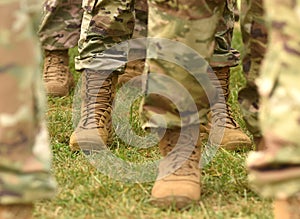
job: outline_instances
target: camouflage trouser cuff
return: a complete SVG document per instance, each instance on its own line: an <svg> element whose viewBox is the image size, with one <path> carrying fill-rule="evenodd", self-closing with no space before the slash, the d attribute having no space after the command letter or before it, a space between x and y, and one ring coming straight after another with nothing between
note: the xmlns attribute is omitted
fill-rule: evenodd
<svg viewBox="0 0 300 219"><path fill-rule="evenodd" d="M1 176L0 195L0 204L11 204L30 203L42 199L47 199L52 198L55 194L56 184L54 180L49 177L49 173L43 172L23 173L15 172L11 172L5 171L0 169Z"/></svg>
<svg viewBox="0 0 300 219"><path fill-rule="evenodd" d="M143 125L142 124L143 129L154 128L166 128L171 129L175 128L186 127L192 125L198 125L203 123L203 124L207 122L206 116L208 111L208 110L204 109L199 112L193 113L186 117L182 117L175 115L170 114L172 113L167 113L164 115L160 114L156 114L152 112L148 111L145 111L141 112L141 116L143 121L145 121Z"/></svg>
<svg viewBox="0 0 300 219"><path fill-rule="evenodd" d="M254 152L250 153L247 161L247 165L249 172L249 179L250 183L254 190L261 194L262 196L267 197L283 199L291 197L300 192L300 148L284 147L286 148L282 148L275 153L268 153L268 151Z"/></svg>
<svg viewBox="0 0 300 219"><path fill-rule="evenodd" d="M83 59L79 59L79 57L75 57L75 69L78 71L83 71L84 69L88 69L96 71L108 71L120 74L124 73L124 67L127 61L127 58L123 57L114 58L112 57L105 57L105 55L104 54L102 58L96 57L90 57Z"/></svg>

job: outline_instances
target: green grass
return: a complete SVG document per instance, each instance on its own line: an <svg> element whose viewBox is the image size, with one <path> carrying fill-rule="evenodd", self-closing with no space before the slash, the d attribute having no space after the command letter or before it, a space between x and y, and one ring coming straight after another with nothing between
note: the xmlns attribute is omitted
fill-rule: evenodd
<svg viewBox="0 0 300 219"><path fill-rule="evenodd" d="M53 154L53 164L52 173L56 178L58 185L57 194L50 200L37 202L34 214L35 218L80 218L84 219L101 218L121 218L143 219L160 218L181 219L204 218L208 219L221 218L272 218L270 200L263 200L249 189L245 167L245 162L247 151L238 153L219 150L214 160L203 169L202 178L202 188L201 201L185 211L174 211L170 209L162 210L151 205L149 199L153 182L137 183L133 184L115 180L106 176L93 167L81 153L75 154L70 151L68 146L69 138L73 130L72 123L72 93L69 97L59 98L48 98L48 109L47 116ZM123 160L137 163L159 159L157 147L142 149L126 145L121 139L115 138L112 150L113 154ZM231 86L232 93L230 101L237 120L244 130L244 126L236 100L238 91L245 82L241 72L241 66L232 69ZM132 108L131 125L135 133L144 135L140 128L137 116L138 99ZM241 43L236 32L235 46L241 48ZM70 67L78 80L79 74L74 72L73 62ZM73 49L70 53L72 60L76 53Z"/></svg>

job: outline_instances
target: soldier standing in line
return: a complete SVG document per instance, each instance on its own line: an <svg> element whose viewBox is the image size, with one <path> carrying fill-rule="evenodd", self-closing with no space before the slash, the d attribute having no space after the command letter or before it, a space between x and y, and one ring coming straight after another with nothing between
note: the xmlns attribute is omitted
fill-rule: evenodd
<svg viewBox="0 0 300 219"><path fill-rule="evenodd" d="M300 60L300 19L298 11L300 7L300 1L287 0L264 0L263 5L266 12L267 29L269 37L265 57L256 83L257 83L260 99L259 123L264 140L265 150L257 152L251 152L248 158L247 163L249 171L249 179L252 186L256 191L264 197L274 198L274 215L276 219L300 219L300 139L299 135L300 127L299 123L300 113L300 92L299 85L300 73L298 65ZM253 29L257 36L253 41L259 42L265 34L258 26L254 26ZM257 51L263 50L264 45L261 43L256 47ZM255 58L251 64L251 69L257 64ZM257 10L255 15L259 15L262 10Z"/></svg>
<svg viewBox="0 0 300 219"><path fill-rule="evenodd" d="M37 0L27 4L22 1L6 1L0 0L0 6L0 85L0 177L0 219L27 219L32 218L33 202L40 199L51 198L54 194L56 184L50 175L50 168L51 154L48 140L48 136L44 116L44 110L45 98L40 77L40 68L39 64L40 58L39 48L36 47L38 43L35 35L33 25L38 20L39 16L37 16L41 10L41 2Z"/></svg>
<svg viewBox="0 0 300 219"><path fill-rule="evenodd" d="M258 120L259 102L259 96L257 87L256 80L259 76L260 72L260 68L266 52L268 36L267 29L265 22L263 0L243 0L241 3L241 14L240 18L241 30L244 47L244 56L242 61L243 65L243 71L245 75L246 81L246 86L239 91L238 97L243 117L247 128L252 134L254 138L254 141L258 150L263 149L263 144L262 135L260 127Z"/></svg>
<svg viewBox="0 0 300 219"><path fill-rule="evenodd" d="M68 50L76 46L78 42L80 34L80 29L82 18L82 7L81 9L82 0L74 0L70 1L66 0L46 0L44 3L44 15L40 25L39 34L42 48L44 51L44 56L43 79L47 94L53 96L66 96L74 84L73 76L69 69L69 59Z"/></svg>

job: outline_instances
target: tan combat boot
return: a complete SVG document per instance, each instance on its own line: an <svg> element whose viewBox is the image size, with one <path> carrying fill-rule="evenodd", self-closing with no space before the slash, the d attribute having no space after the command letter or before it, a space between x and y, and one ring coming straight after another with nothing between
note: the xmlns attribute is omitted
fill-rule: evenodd
<svg viewBox="0 0 300 219"><path fill-rule="evenodd" d="M82 81L81 94L82 98L81 111L81 115L80 120L75 130L72 134L70 138L70 146L72 151L77 151L81 149L86 152L94 150L101 150L107 148L107 144L111 144L112 138L111 115L113 99L115 94L115 88L117 81L117 75L113 74L108 75L111 72L100 72L84 69L82 76Z"/></svg>
<svg viewBox="0 0 300 219"><path fill-rule="evenodd" d="M210 131L210 143L219 145L225 149L232 150L244 148L251 148L252 142L248 136L243 132L237 122L234 120L231 109L228 103L229 93L229 83L230 67L221 67L219 68L213 68L215 74L217 78L212 78L212 84L217 86L223 94L224 99L220 98L218 102L212 107L211 111L208 116L209 122L207 127Z"/></svg>
<svg viewBox="0 0 300 219"><path fill-rule="evenodd" d="M133 84L139 86L141 85L141 78L136 76L139 76L143 74L145 64L145 60L144 59L142 60L135 60L127 63L124 73L125 74L120 75L118 81L118 85L122 85L132 79L133 80Z"/></svg>
<svg viewBox="0 0 300 219"><path fill-rule="evenodd" d="M181 130L179 129L167 129L165 134L161 140L159 146L161 153L165 158L159 163L159 173L155 183L152 189L151 198L151 203L161 208L174 207L177 209L181 209L187 207L192 203L198 201L200 198L200 175L201 173L199 165L200 157L200 147L201 143L198 140L199 126L190 126ZM193 141L196 137L197 142ZM181 134L180 140L178 140Z"/></svg>
<svg viewBox="0 0 300 219"><path fill-rule="evenodd" d="M274 218L277 219L300 219L300 195L299 193L298 197L294 197L287 199L278 199L274 201Z"/></svg>
<svg viewBox="0 0 300 219"><path fill-rule="evenodd" d="M32 204L12 204L10 205L0 205L0 219L30 219L32 218L33 206Z"/></svg>
<svg viewBox="0 0 300 219"><path fill-rule="evenodd" d="M43 79L47 95L54 96L58 96L60 97L68 95L68 94L70 90L74 85L74 81L73 76L69 70L69 61L68 50L55 50L51 51L45 50L44 66L43 71Z"/></svg>

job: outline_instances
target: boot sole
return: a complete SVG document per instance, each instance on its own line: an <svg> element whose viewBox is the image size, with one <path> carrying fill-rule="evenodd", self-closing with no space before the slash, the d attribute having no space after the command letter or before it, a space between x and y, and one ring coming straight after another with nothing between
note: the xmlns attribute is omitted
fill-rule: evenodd
<svg viewBox="0 0 300 219"><path fill-rule="evenodd" d="M75 152L82 151L95 151L106 150L108 149L106 145L102 144L100 144L97 142L81 141L75 143L71 143L69 144L71 151Z"/></svg>
<svg viewBox="0 0 300 219"><path fill-rule="evenodd" d="M236 151L241 150L249 150L253 149L253 144L251 143L252 144L246 143L242 143L239 141L234 142L234 141L229 142L231 143L225 144L220 144L220 148L221 147L226 150Z"/></svg>
<svg viewBox="0 0 300 219"><path fill-rule="evenodd" d="M161 198L157 198L151 197L150 202L151 204L155 206L163 209L170 208L181 210L190 208L192 204L194 204L198 201L194 200L193 200L184 196L166 196L168 197Z"/></svg>

